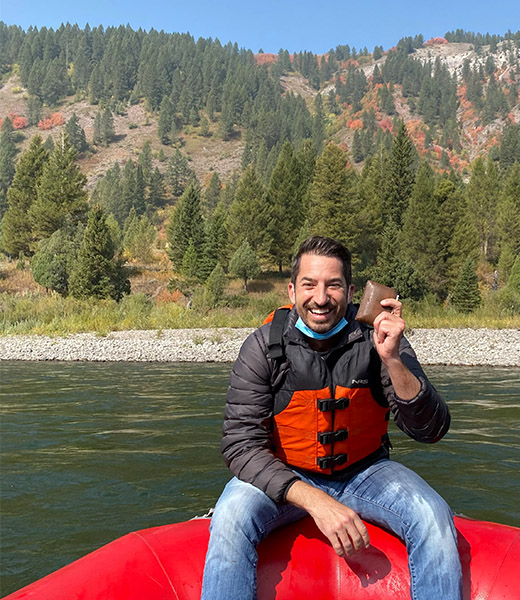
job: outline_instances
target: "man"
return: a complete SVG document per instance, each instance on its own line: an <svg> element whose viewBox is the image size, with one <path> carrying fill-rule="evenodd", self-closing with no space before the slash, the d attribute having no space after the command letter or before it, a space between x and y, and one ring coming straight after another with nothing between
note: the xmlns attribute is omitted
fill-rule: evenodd
<svg viewBox="0 0 520 600"><path fill-rule="evenodd" d="M257 544L274 529L309 514L340 556L363 551L370 543L362 518L390 529L404 540L408 551L412 599L456 600L462 597L462 578L452 514L444 500L415 473L388 458L389 441L386 432L390 410L398 426L415 440L432 443L438 441L449 428L449 413L446 405L426 377L403 333L405 328L399 300L387 299L380 303L390 311L382 311L375 320L372 331L354 320L357 308L352 304L351 263L349 250L332 239L315 236L303 243L295 259L288 292L294 306L280 325L281 316L255 331L244 343L233 369L227 398L222 447L224 456L235 477L228 483L214 510L203 582L202 600L256 599Z"/></svg>

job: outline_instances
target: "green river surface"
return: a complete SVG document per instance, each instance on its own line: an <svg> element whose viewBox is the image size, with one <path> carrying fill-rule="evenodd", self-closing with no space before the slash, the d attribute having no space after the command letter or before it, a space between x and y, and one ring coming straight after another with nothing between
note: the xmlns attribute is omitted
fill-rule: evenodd
<svg viewBox="0 0 520 600"><path fill-rule="evenodd" d="M214 504L229 475L219 454L220 431L230 364L184 363L104 363L4 362L0 363L1 427L1 592L3 596L66 564L130 531L185 520L204 513ZM447 499L454 511L471 517L520 526L520 369L505 368L451 367L427 367L428 376L448 400L452 414L452 427L446 438L434 446L418 444L391 426L392 457L419 472Z"/></svg>

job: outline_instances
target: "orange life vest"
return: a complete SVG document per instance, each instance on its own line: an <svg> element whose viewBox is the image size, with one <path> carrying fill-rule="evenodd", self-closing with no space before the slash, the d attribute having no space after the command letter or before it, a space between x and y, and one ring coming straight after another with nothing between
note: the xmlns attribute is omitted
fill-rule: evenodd
<svg viewBox="0 0 520 600"><path fill-rule="evenodd" d="M380 382L380 363L377 353L368 339L359 327L354 340L346 344L330 364L322 356L305 345L285 341L283 345L283 360L287 360L289 367L281 385L274 393L274 420L273 433L274 453L286 464L318 473L327 474L343 470L380 449L387 439L388 420L390 411L386 401L377 393ZM269 346L277 346L271 336ZM282 309L287 315L289 306Z"/></svg>

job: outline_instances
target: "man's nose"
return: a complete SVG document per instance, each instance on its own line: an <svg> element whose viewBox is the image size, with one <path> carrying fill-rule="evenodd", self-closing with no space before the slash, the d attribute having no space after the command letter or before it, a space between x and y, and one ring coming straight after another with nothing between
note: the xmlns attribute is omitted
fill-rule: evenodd
<svg viewBox="0 0 520 600"><path fill-rule="evenodd" d="M323 305L327 303L329 299L329 297L325 286L317 286L315 293L314 301L319 305Z"/></svg>

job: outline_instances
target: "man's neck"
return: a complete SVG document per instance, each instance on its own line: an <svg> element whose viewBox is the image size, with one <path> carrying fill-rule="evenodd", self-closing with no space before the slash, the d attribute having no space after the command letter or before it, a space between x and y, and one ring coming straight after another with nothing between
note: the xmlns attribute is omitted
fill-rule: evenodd
<svg viewBox="0 0 520 600"><path fill-rule="evenodd" d="M307 337L307 340L310 348L317 352L326 352L330 350L334 345L334 340L336 339L336 335L335 337L323 340L319 340Z"/></svg>

